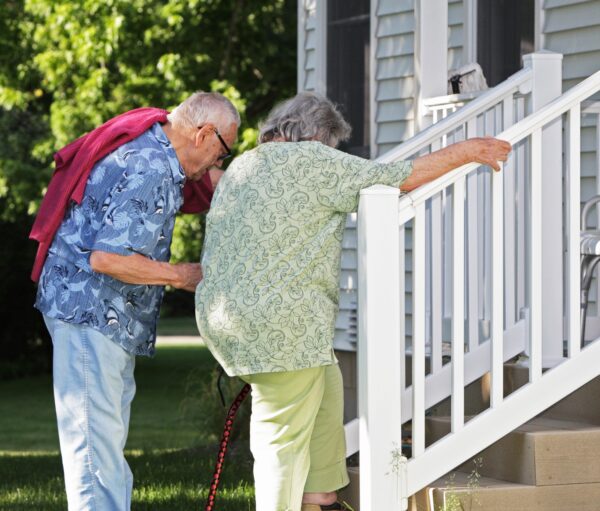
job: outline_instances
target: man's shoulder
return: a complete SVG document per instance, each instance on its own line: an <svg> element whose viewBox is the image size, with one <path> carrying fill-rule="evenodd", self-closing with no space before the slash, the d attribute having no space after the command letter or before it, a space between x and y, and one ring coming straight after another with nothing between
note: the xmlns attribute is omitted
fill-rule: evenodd
<svg viewBox="0 0 600 511"><path fill-rule="evenodd" d="M137 153L142 154L148 150L154 150L158 151L157 157L163 156L167 158L166 151L170 144L161 128L159 123L155 123L155 124L134 138L120 145L112 154L120 155Z"/></svg>

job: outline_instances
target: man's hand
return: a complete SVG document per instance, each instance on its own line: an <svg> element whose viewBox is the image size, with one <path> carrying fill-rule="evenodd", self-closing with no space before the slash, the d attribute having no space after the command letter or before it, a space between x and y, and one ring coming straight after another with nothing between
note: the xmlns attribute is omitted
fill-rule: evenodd
<svg viewBox="0 0 600 511"><path fill-rule="evenodd" d="M90 257L90 264L93 271L106 274L124 283L146 285L170 285L176 288L194 292L197 285L202 279L202 271L200 263L183 263L173 264L151 260L150 258L137 254L126 256L100 251L93 251Z"/></svg>
<svg viewBox="0 0 600 511"><path fill-rule="evenodd" d="M174 266L180 277L178 282L174 283L174 287L188 291L195 292L196 287L203 277L202 269L200 263L179 263Z"/></svg>

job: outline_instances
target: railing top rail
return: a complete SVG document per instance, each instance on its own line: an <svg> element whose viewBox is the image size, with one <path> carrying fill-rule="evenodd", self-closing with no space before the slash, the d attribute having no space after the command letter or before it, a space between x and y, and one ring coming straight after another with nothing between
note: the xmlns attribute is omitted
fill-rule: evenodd
<svg viewBox="0 0 600 511"><path fill-rule="evenodd" d="M442 107L473 100L481 96L489 91L489 89L484 90L470 92L453 94L433 97L424 99L423 102L424 106L429 108Z"/></svg>
<svg viewBox="0 0 600 511"><path fill-rule="evenodd" d="M389 162L407 158L427 146L446 133L459 127L472 117L478 115L497 104L502 99L518 90L531 80L533 72L531 68L524 68L499 85L481 95L459 110L453 115L436 123L418 134L409 140L377 158L378 162Z"/></svg>
<svg viewBox="0 0 600 511"><path fill-rule="evenodd" d="M533 114L518 122L501 133L496 137L507 141L513 145L531 135L534 131L543 127L559 117L574 106L581 103L592 95L600 91L600 70L589 77ZM415 207L438 193L442 190L481 166L477 163L470 163L454 170L427 184L420 187L409 193L402 196L400 200L401 221L406 221L412 217L411 210ZM408 213L402 213L403 209L408 209Z"/></svg>

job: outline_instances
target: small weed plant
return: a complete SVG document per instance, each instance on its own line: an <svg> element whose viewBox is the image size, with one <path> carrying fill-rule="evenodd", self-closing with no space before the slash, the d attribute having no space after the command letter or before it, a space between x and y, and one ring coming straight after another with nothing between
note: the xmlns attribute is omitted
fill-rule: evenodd
<svg viewBox="0 0 600 511"><path fill-rule="evenodd" d="M473 511L481 506L476 493L480 486L480 481L481 477L480 470L483 465L483 458L479 457L472 460L474 466L467 478L467 491L461 491L460 494L456 491L457 488L455 480L456 473L452 473L446 482L447 491L444 495L444 500L443 504L435 509L435 511Z"/></svg>

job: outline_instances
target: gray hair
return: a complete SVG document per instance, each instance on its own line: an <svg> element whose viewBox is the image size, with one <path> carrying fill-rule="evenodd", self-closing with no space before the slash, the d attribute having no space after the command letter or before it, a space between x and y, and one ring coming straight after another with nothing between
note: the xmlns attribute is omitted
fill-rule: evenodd
<svg viewBox="0 0 600 511"><path fill-rule="evenodd" d="M351 132L351 127L345 120L337 108L329 99L316 93L302 92L276 106L270 113L267 118L260 126L259 142L264 143L280 137L289 142L296 142L306 140L316 140L335 148L340 142L348 139Z"/></svg>
<svg viewBox="0 0 600 511"><path fill-rule="evenodd" d="M217 125L217 129L223 131L232 123L239 127L240 123L240 115L232 103L226 97L219 93L198 91L189 97L179 105L167 116L174 128L186 132L194 132L198 127L210 122Z"/></svg>

